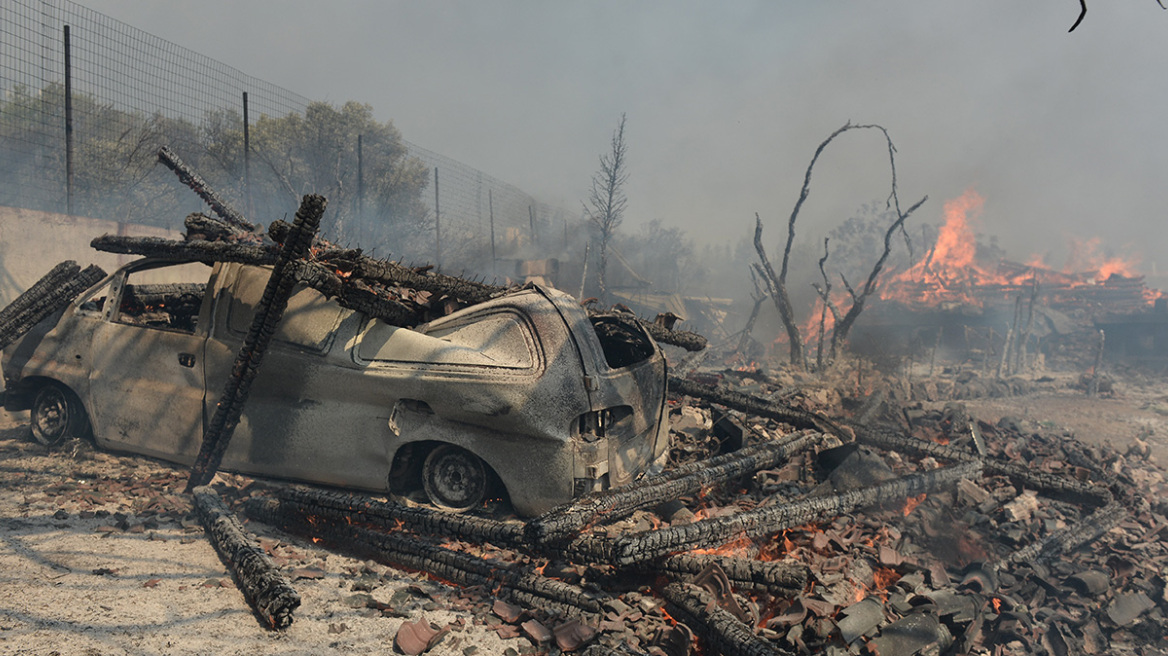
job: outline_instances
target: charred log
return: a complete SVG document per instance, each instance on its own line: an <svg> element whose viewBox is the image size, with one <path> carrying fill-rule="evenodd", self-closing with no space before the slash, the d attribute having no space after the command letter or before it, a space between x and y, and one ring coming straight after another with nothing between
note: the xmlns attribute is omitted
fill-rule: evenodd
<svg viewBox="0 0 1168 656"><path fill-rule="evenodd" d="M508 598L529 606L552 607L572 615L597 615L602 612L603 594L588 592L577 586L544 577L532 568L495 561L441 547L401 533L384 533L351 524L346 521L289 512L275 499L252 498L245 502L244 510L252 518L302 534L322 539L350 549L356 544L394 566L428 573L440 579L464 586L483 586L496 591L501 597Z"/></svg>
<svg viewBox="0 0 1168 656"><path fill-rule="evenodd" d="M225 221L196 212L188 215L184 221L187 239L199 239L209 241L218 241L242 234L239 228Z"/></svg>
<svg viewBox="0 0 1168 656"><path fill-rule="evenodd" d="M1112 502L1112 494L1106 488L1081 482L1076 479L1038 470L1017 464L985 459L983 463L984 471L989 474L1006 476L1018 485L1077 503L1086 503L1097 506L1104 506ZM911 437L887 430L871 429L859 429L857 433L857 441L886 450L953 461L968 461L973 459L973 455L954 447Z"/></svg>
<svg viewBox="0 0 1168 656"><path fill-rule="evenodd" d="M826 433L839 434L840 430L832 421L820 415L731 390L706 385L671 375L668 382L671 391L749 414L772 419L789 424L797 428L817 430Z"/></svg>
<svg viewBox="0 0 1168 656"><path fill-rule="evenodd" d="M645 329L657 342L680 347L688 351L693 352L704 350L709 343L703 335L689 331L679 331L671 330L652 322L636 319L637 323Z"/></svg>
<svg viewBox="0 0 1168 656"><path fill-rule="evenodd" d="M324 196L306 194L296 215L296 222L276 261L262 297L256 308L254 319L233 366L214 414L204 434L203 442L192 469L187 489L207 484L217 469L227 448L266 350L281 319L296 281L295 271L291 263L307 255L326 205Z"/></svg>
<svg viewBox="0 0 1168 656"><path fill-rule="evenodd" d="M733 453L682 466L659 476L644 478L630 485L585 496L558 507L529 522L526 529L528 539L537 544L555 543L574 535L602 517L608 522L626 517L637 510L654 506L679 497L696 492L705 486L728 481L763 468L774 466L812 443L815 435L797 434L780 441L754 445Z"/></svg>
<svg viewBox="0 0 1168 656"><path fill-rule="evenodd" d="M122 254L137 255L159 259L178 261L223 262L234 262L255 265L272 265L278 257L278 250L270 246L256 244L208 241L196 239L180 241L154 237L134 237L110 235L104 235L91 241L91 247L100 251Z"/></svg>
<svg viewBox="0 0 1168 656"><path fill-rule="evenodd" d="M519 546L523 540L522 525L467 515L444 512L424 507L412 507L392 502L382 501L363 495L298 487L276 489L273 508L286 515L298 513L302 515L323 517L340 521L351 520L391 530L403 528L420 533L443 536L457 536L463 540L492 543L498 546Z"/></svg>
<svg viewBox="0 0 1168 656"><path fill-rule="evenodd" d="M301 599L287 579L280 573L279 569L252 537L244 529L237 517L225 506L217 493L209 487L201 486L193 490L194 506L210 540L250 605L268 626L274 628L285 628L292 623L294 610L300 605Z"/></svg>
<svg viewBox="0 0 1168 656"><path fill-rule="evenodd" d="M359 255L350 259L336 258L331 261L338 269L348 272L352 278L360 278L393 286L401 286L429 292L436 295L453 297L469 304L477 304L488 300L506 291L504 287L491 285L428 271L420 271L392 262Z"/></svg>
<svg viewBox="0 0 1168 656"><path fill-rule="evenodd" d="M728 656L774 656L785 653L774 645L754 635L750 628L729 612L719 607L713 602L712 595L695 585L675 582L666 586L663 592L667 604L666 608L671 616L688 626L706 644L710 651Z"/></svg>
<svg viewBox="0 0 1168 656"><path fill-rule="evenodd" d="M998 563L996 568L1012 565L1049 562L1064 554L1072 552L1094 541L1116 526L1127 517L1127 513L1121 504L1114 502L1101 508L1074 524L1052 533L1041 540L1016 552Z"/></svg>
<svg viewBox="0 0 1168 656"><path fill-rule="evenodd" d="M0 348L4 348L22 337L43 320L66 306L85 290L102 280L106 273L94 264L81 271L75 262L68 261L58 265L0 313Z"/></svg>
<svg viewBox="0 0 1168 656"><path fill-rule="evenodd" d="M176 153L165 146L159 149L158 160L174 172L181 182L194 191L216 214L229 223L245 231L253 231L256 227L228 204L216 193L204 179L186 165Z"/></svg>
<svg viewBox="0 0 1168 656"><path fill-rule="evenodd" d="M810 569L802 563L777 561L762 561L744 558L737 558L708 554L697 555L679 554L644 565L653 571L666 573L677 578L696 575L700 573L712 564L717 564L723 571L734 586L741 589L758 590L784 595L794 595L804 590L810 578Z"/></svg>
<svg viewBox="0 0 1168 656"><path fill-rule="evenodd" d="M850 490L836 495L811 498L791 503L776 504L698 522L625 536L614 541L614 563L625 566L687 550L723 544L739 536L757 538L773 534L785 529L837 516L861 508L930 492L959 480L977 475L981 470L980 462L965 462L948 468L896 479L877 485Z"/></svg>
<svg viewBox="0 0 1168 656"><path fill-rule="evenodd" d="M421 322L421 317L415 309L397 300L378 293L378 291L361 280L343 279L327 267L315 262L297 262L295 266L297 280L330 298L335 298L342 307L357 311L395 326L414 326Z"/></svg>

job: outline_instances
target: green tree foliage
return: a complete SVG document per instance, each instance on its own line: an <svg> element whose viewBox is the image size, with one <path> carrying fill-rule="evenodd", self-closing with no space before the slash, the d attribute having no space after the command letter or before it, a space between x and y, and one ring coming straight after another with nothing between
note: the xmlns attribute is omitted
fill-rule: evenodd
<svg viewBox="0 0 1168 656"><path fill-rule="evenodd" d="M201 208L198 199L157 162L157 150L167 144L229 201L255 221L263 224L292 213L304 193L320 193L329 198L328 236L340 242L370 248L399 250L431 221L422 197L429 181L427 166L409 154L393 123L374 120L371 106L350 101L338 109L324 102L311 103L303 116L259 117L251 128L250 194L244 187L244 127L240 113L231 109L209 112L199 123L123 110L88 95L73 93L74 148L73 213L129 222L178 227L186 213ZM63 86L54 83L38 90L15 86L0 99L0 204L59 212L66 210L66 182ZM358 198L358 134L362 140L363 201Z"/></svg>
<svg viewBox="0 0 1168 656"><path fill-rule="evenodd" d="M293 114L280 118L261 116L252 129L253 174L257 163L269 172L269 186L263 192L285 197L293 207L304 193L323 193L329 200L329 210L333 215L336 238L366 247L393 246L427 228L429 214L421 196L429 181L429 169L418 159L409 157L400 135L391 122L379 123L373 118L371 105L351 101L338 108L322 101L309 104L304 115ZM357 143L361 135L364 196L358 199L358 166Z"/></svg>

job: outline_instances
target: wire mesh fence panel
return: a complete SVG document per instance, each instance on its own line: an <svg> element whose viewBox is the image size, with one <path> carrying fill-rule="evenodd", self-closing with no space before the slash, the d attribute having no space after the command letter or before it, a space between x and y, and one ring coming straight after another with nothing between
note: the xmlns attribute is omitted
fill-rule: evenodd
<svg viewBox="0 0 1168 656"><path fill-rule="evenodd" d="M0 204L179 229L186 214L206 208L157 161L158 148L167 145L229 202L254 222L265 224L293 213L303 193L322 193L331 201L322 234L341 243L420 262L439 260L449 268L487 271L493 245L540 244L564 215L523 192L476 169L405 141L391 124L374 121L371 107L352 102L339 107L316 102L67 0L7 0L0 4Z"/></svg>

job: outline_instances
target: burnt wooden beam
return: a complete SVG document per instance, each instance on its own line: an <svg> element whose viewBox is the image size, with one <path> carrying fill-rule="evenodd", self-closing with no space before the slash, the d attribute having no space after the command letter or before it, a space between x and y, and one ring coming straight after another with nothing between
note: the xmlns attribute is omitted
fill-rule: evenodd
<svg viewBox="0 0 1168 656"><path fill-rule="evenodd" d="M569 538L601 518L607 523L621 519L640 509L656 506L679 497L695 493L706 486L725 482L767 467L771 467L790 458L793 454L811 445L818 436L814 434L794 434L778 441L751 445L733 453L718 456L711 459L682 466L658 476L646 477L629 485L584 496L557 507L529 522L526 529L528 539L537 544L555 543Z"/></svg>
<svg viewBox="0 0 1168 656"><path fill-rule="evenodd" d="M188 215L184 220L184 225L188 240L195 235L201 235L199 238L209 241L216 241L244 234L243 230L231 223L196 212Z"/></svg>
<svg viewBox="0 0 1168 656"><path fill-rule="evenodd" d="M272 508L284 514L299 514L325 517L341 521L352 520L391 530L405 529L419 533L457 538L463 540L486 542L505 547L520 546L523 541L523 524L516 522L505 522L463 514L456 514L425 507L412 507L390 501L383 501L358 494L299 487L282 487L273 492L275 504Z"/></svg>
<svg viewBox="0 0 1168 656"><path fill-rule="evenodd" d="M379 294L378 291L359 279L343 278L333 270L319 262L296 262L296 275L299 281L327 297L336 299L337 303L343 307L360 312L396 326L412 326L419 323L421 318L416 310L395 299Z"/></svg>
<svg viewBox="0 0 1168 656"><path fill-rule="evenodd" d="M1036 470L1023 465L987 458L982 461L985 474L1006 476L1018 485L1077 503L1085 503L1096 506L1106 506L1112 502L1113 496L1107 488L1082 482L1068 476ZM954 447L912 437L888 430L861 428L856 431L857 441L886 450L921 456L927 456L950 461L970 461L974 459L973 454Z"/></svg>
<svg viewBox="0 0 1168 656"><path fill-rule="evenodd" d="M386 260L378 259L361 254L359 250L347 249L329 253L329 264L348 274L348 278L363 279L388 285L405 287L429 292L436 295L453 297L469 304L481 303L507 291L506 287L487 284L425 270L419 270ZM268 236L278 243L283 242L288 232L288 223L275 220L268 229Z"/></svg>
<svg viewBox="0 0 1168 656"><path fill-rule="evenodd" d="M762 398L719 387L714 387L676 376L670 376L668 382L670 391L759 417L773 419L803 429L812 429L831 434L840 435L840 429L830 420L823 416Z"/></svg>
<svg viewBox="0 0 1168 656"><path fill-rule="evenodd" d="M1049 562L1063 555L1095 541L1129 516L1126 510L1119 502L1114 502L1098 509L1080 521L1052 533L1040 540L1014 553L995 564L995 570L1011 565Z"/></svg>
<svg viewBox="0 0 1168 656"><path fill-rule="evenodd" d="M136 237L112 235L103 235L92 240L90 246L97 250L111 253L137 255L158 259L178 261L223 262L234 262L255 265L272 265L277 260L279 253L275 247L258 244L212 241L197 239L183 241L154 237Z"/></svg>
<svg viewBox="0 0 1168 656"><path fill-rule="evenodd" d="M99 267L92 265L83 270L74 261L67 261L59 264L0 312L0 349L4 348L18 340L44 319L68 305L84 291L103 279L107 274Z"/></svg>
<svg viewBox="0 0 1168 656"><path fill-rule="evenodd" d="M252 518L308 537L319 538L351 550L356 546L395 567L428 573L439 579L463 586L483 586L501 597L511 599L531 607L553 607L567 614L594 618L600 614L607 595L543 576L534 567L496 561L438 546L401 532L381 532L351 523L347 519L328 516L306 515L276 500L256 497L244 501L244 512Z"/></svg>
<svg viewBox="0 0 1168 656"><path fill-rule="evenodd" d="M158 157L159 161L174 172L181 182L193 191L222 219L238 228L249 232L255 230L256 226L250 222L218 195L210 185L180 159L181 158L166 146L159 149Z"/></svg>
<svg viewBox="0 0 1168 656"><path fill-rule="evenodd" d="M709 518L693 523L623 536L615 540L613 562L619 566L626 566L697 548L715 547L741 536L756 538L771 535L785 529L834 517L860 508L927 493L980 473L980 462L965 462L947 468L900 478L876 485L851 490L835 495L816 497L789 503L778 503L715 518Z"/></svg>
<svg viewBox="0 0 1168 656"><path fill-rule="evenodd" d="M810 570L806 565L796 562L772 561L762 561L749 558L739 558L710 554L679 554L641 565L648 571L665 573L677 578L695 576L713 564L717 564L736 588L763 591L784 595L796 595L804 590L810 578Z"/></svg>
<svg viewBox="0 0 1168 656"><path fill-rule="evenodd" d="M689 627L693 633L703 641L710 652L727 656L779 656L787 653L768 641L755 635L751 629L728 611L717 606L710 594L698 586L688 583L674 582L666 586L663 591L667 610L673 618Z"/></svg>
<svg viewBox="0 0 1168 656"><path fill-rule="evenodd" d="M210 541L231 573L239 589L260 618L271 628L285 628L292 623L294 610L302 603L299 595L252 536L247 533L238 518L229 510L215 491L211 487L201 486L193 490L194 507Z"/></svg>
<svg viewBox="0 0 1168 656"><path fill-rule="evenodd" d="M680 347L691 352L703 351L708 345L708 340L703 336L693 331L679 331L671 330L654 322L636 318L636 323L645 329L655 341Z"/></svg>
<svg viewBox="0 0 1168 656"><path fill-rule="evenodd" d="M306 257L326 205L325 197L317 195L305 195L296 216L294 227L277 258L261 299L256 308L254 318L226 382L215 412L204 433L202 445L192 468L187 490L209 483L222 459L241 414L264 354L286 309L289 297L296 283L292 262Z"/></svg>

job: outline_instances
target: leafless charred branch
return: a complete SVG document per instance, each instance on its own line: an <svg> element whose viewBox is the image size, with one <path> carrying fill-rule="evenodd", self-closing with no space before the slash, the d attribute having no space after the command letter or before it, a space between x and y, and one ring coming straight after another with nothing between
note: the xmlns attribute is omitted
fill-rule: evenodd
<svg viewBox="0 0 1168 656"><path fill-rule="evenodd" d="M41 321L72 302L78 295L104 278L106 274L100 267L92 265L83 270L73 261L67 261L58 265L25 292L19 296L0 313L0 348L4 348L22 337Z"/></svg>
<svg viewBox="0 0 1168 656"><path fill-rule="evenodd" d="M317 195L305 195L297 212L294 227L280 252L255 313L252 324L236 359L215 412L204 434L203 442L192 469L187 489L207 484L217 469L237 424L266 349L282 317L296 280L293 262L306 256L311 245L326 205L324 197Z"/></svg>
<svg viewBox="0 0 1168 656"><path fill-rule="evenodd" d="M261 619L271 628L285 628L292 623L294 610L301 604L301 599L289 581L280 573L279 569L252 537L244 529L237 517L226 507L217 493L211 487L201 486L193 490L194 506L209 539L231 572L240 590Z"/></svg>
<svg viewBox="0 0 1168 656"><path fill-rule="evenodd" d="M254 231L256 226L247 220L218 195L210 185L188 166L182 160L176 153L164 146L159 150L158 157L159 161L172 170L181 182L193 190L216 214L229 223L245 231Z"/></svg>

